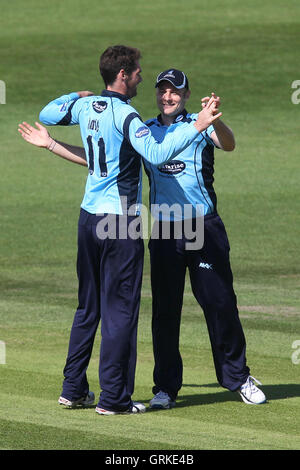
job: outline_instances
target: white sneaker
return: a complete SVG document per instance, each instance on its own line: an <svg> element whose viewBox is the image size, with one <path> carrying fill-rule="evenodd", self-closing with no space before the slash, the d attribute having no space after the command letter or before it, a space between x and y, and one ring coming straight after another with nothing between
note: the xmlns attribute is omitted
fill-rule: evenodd
<svg viewBox="0 0 300 470"><path fill-rule="evenodd" d="M242 385L238 391L244 402L248 404L261 404L266 402L266 398L264 394L254 383L254 380L257 384L262 385L258 380L253 377L249 375L249 376L246 382Z"/></svg>
<svg viewBox="0 0 300 470"><path fill-rule="evenodd" d="M149 405L151 409L169 409L174 407L176 402L171 400L170 396L166 393L162 391L159 391L151 400Z"/></svg>
<svg viewBox="0 0 300 470"><path fill-rule="evenodd" d="M91 405L94 403L95 397L94 393L90 390L87 395L80 398L80 399L73 401L67 399L62 396L59 397L58 402L61 406L62 405L73 408L77 406L86 406Z"/></svg>
<svg viewBox="0 0 300 470"><path fill-rule="evenodd" d="M117 411L112 411L108 410L98 407L96 407L95 412L101 415L109 415L128 414L132 414L143 413L147 410L146 409L145 405L139 402L133 402L132 408L123 412Z"/></svg>

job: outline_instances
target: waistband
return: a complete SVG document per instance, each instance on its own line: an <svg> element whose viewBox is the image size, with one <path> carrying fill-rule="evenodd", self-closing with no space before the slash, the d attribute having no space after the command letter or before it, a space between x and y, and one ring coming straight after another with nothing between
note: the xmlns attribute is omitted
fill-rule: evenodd
<svg viewBox="0 0 300 470"><path fill-rule="evenodd" d="M80 207L80 211L78 224L81 225L97 225L99 221L103 220L104 218L108 218L115 219L116 221L120 221L127 220L129 224L131 221L140 217L139 215L129 215L109 214L107 213L99 215L97 214L92 214L88 212L84 209Z"/></svg>

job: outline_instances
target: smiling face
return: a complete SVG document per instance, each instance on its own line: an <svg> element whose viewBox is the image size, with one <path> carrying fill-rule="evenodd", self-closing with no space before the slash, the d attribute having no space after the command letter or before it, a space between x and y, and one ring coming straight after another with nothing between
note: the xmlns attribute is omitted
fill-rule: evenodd
<svg viewBox="0 0 300 470"><path fill-rule="evenodd" d="M158 85L156 93L157 105L161 113L162 117L174 117L181 113L184 110L186 102L190 95L190 91L186 89L178 89L171 84L171 83L167 81L163 81Z"/></svg>

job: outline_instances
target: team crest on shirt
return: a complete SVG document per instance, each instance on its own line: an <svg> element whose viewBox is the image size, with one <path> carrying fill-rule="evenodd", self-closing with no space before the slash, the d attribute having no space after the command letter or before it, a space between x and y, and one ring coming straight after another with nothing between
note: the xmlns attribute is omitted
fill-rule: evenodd
<svg viewBox="0 0 300 470"><path fill-rule="evenodd" d="M148 135L150 131L148 127L144 126L142 127L141 127L136 131L135 136L138 138L144 137L144 136Z"/></svg>
<svg viewBox="0 0 300 470"><path fill-rule="evenodd" d="M107 107L107 102L103 101L94 101L92 104L92 106L95 112L100 113L102 113Z"/></svg>
<svg viewBox="0 0 300 470"><path fill-rule="evenodd" d="M175 175L181 173L186 168L186 164L184 162L177 160L171 160L170 162L166 163L163 165L158 167L158 170L162 173L171 175Z"/></svg>
<svg viewBox="0 0 300 470"><path fill-rule="evenodd" d="M175 122L180 122L183 118L184 117L182 114L178 116L177 117L175 120Z"/></svg>

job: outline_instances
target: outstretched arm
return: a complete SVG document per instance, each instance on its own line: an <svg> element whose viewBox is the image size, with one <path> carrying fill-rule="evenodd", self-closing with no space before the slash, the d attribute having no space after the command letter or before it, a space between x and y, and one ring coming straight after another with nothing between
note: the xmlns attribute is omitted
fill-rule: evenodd
<svg viewBox="0 0 300 470"><path fill-rule="evenodd" d="M65 159L83 166L87 166L86 158L84 148L67 144L63 142L56 141L51 137L46 128L37 122L35 124L36 128L32 126L26 122L21 123L23 124L19 124L19 131L24 140L38 147L45 148L49 150L55 154Z"/></svg>
<svg viewBox="0 0 300 470"><path fill-rule="evenodd" d="M162 164L172 159L178 155L194 141L200 132L204 131L217 119L223 114L218 111L215 98L211 97L204 108L199 112L196 120L189 123L184 123L184 126L177 127L171 132L167 132L162 141L157 141L153 136L149 127L142 123L140 116L134 111L127 115L126 119L122 123L123 133L125 137L136 151L139 154L150 163L157 166Z"/></svg>
<svg viewBox="0 0 300 470"><path fill-rule="evenodd" d="M79 123L79 115L81 111L81 107L83 104L80 98L84 98L93 95L93 92L87 91L80 91L76 92L73 92L55 99L46 105L42 110L39 115L39 119L43 124L48 125L75 125Z"/></svg>

